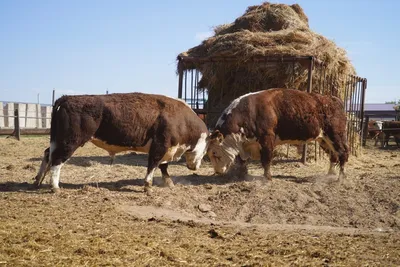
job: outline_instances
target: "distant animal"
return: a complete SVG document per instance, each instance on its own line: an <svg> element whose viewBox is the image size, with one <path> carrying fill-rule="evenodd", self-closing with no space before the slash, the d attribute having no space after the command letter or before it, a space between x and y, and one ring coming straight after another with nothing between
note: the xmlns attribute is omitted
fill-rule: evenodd
<svg viewBox="0 0 400 267"><path fill-rule="evenodd" d="M95 145L108 151L110 155L125 151L134 151L148 154L148 160L147 173L145 179L145 191L150 195L154 172L158 166L161 170L164 184L171 187L174 185L167 171L168 162L178 160L184 155L186 159L186 164L189 169L196 170L200 167L202 159L206 152L206 139L209 134L205 124L185 102L161 95L138 93L126 93L123 94L68 96L63 96L55 102L52 113L50 140L50 147L45 150L43 160L39 171L35 179L35 185L40 186L47 172L52 170L51 184L54 191L59 191L59 182L60 170L64 163L72 156L76 149L89 141Z"/></svg>
<svg viewBox="0 0 400 267"><path fill-rule="evenodd" d="M242 160L253 159L260 159L264 172L265 182L272 179L270 169L274 147L281 144L302 144L316 139L325 152L330 153L330 163L329 173L333 175L335 165L340 164L340 171L339 178L345 176L344 169L345 164L348 160L349 152L346 136L346 116L343 102L339 98L315 93L308 93L293 89L274 88L244 95L236 99L224 110L216 124L215 128L209 138L208 155L216 173L224 174L232 165L238 155Z"/></svg>
<svg viewBox="0 0 400 267"><path fill-rule="evenodd" d="M389 144L389 140L392 135L398 147L400 147L400 121L383 121L382 126L382 132L383 134L380 139L384 141L381 144L382 147L387 147Z"/></svg>
<svg viewBox="0 0 400 267"><path fill-rule="evenodd" d="M376 146L378 142L379 141L380 141L383 135L382 134L382 126L383 122L378 120L379 121L374 120L370 120L368 123L368 138L375 140L374 146Z"/></svg>

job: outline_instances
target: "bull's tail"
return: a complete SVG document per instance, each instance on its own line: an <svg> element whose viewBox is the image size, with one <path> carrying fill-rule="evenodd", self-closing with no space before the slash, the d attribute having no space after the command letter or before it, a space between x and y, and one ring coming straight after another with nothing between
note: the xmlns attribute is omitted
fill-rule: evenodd
<svg viewBox="0 0 400 267"><path fill-rule="evenodd" d="M68 114L67 109L67 96L63 96L56 101L53 107L52 114L51 122L50 139L49 164L53 165L53 154L58 144L62 140L67 140L65 139L71 127L71 121Z"/></svg>

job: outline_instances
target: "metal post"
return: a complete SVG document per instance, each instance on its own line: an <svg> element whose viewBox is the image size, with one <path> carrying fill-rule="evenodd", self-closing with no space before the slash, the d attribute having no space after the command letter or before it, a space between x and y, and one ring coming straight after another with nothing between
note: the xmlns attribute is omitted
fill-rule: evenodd
<svg viewBox="0 0 400 267"><path fill-rule="evenodd" d="M183 93L183 69L181 61L179 61L178 66L179 75L178 84L178 98L182 99Z"/></svg>
<svg viewBox="0 0 400 267"><path fill-rule="evenodd" d="M364 113L365 94L365 93L367 86L367 79L363 79L362 87L361 106L360 114L361 120L361 125L363 125ZM363 146L365 146L366 142L367 130L365 130L361 132L362 147ZM369 116L366 117L365 125L365 129L367 129L368 128Z"/></svg>
<svg viewBox="0 0 400 267"><path fill-rule="evenodd" d="M308 73L308 77L307 92L310 93L312 92L312 79L313 63L314 59L311 55L311 57L309 57L310 63L309 61ZM304 144L303 147L302 159L301 160L303 164L305 164L307 159L307 144Z"/></svg>
<svg viewBox="0 0 400 267"><path fill-rule="evenodd" d="M369 120L369 116L367 116L369 115L365 116L365 124L363 125L362 136L362 146L365 146L366 144L366 137L368 134L368 128Z"/></svg>
<svg viewBox="0 0 400 267"><path fill-rule="evenodd" d="M55 89L53 89L52 98L52 106L54 106L55 100Z"/></svg>

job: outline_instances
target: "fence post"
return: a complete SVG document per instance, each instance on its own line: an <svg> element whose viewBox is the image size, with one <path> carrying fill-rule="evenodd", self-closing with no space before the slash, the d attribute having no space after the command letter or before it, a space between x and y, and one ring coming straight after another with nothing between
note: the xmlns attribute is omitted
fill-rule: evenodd
<svg viewBox="0 0 400 267"><path fill-rule="evenodd" d="M314 59L311 55L309 58L308 75L308 77L307 92L310 93L312 92L312 75ZM304 144L303 147L302 159L301 160L303 164L305 164L307 159L307 144Z"/></svg>
<svg viewBox="0 0 400 267"><path fill-rule="evenodd" d="M7 136L7 138L11 137L15 137L19 142L20 138L20 132L19 115L19 111L20 110L16 109L14 111L14 129L13 133L10 134L12 135Z"/></svg>
<svg viewBox="0 0 400 267"><path fill-rule="evenodd" d="M55 100L55 89L53 89L52 96L52 106L54 106Z"/></svg>
<svg viewBox="0 0 400 267"><path fill-rule="evenodd" d="M363 126L362 133L362 146L365 146L366 144L366 138L368 135L368 128L369 120L369 116L367 116L369 115L365 116L365 120L363 124L361 125Z"/></svg>

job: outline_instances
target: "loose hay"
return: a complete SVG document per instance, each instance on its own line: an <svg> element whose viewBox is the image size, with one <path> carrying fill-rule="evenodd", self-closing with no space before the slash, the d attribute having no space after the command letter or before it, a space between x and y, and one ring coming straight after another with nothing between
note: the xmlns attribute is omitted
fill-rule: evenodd
<svg viewBox="0 0 400 267"><path fill-rule="evenodd" d="M305 166L296 162L278 162L272 168L274 174L272 183L264 185L259 181L238 181L211 176L213 171L208 163L203 164L196 177L186 166L170 164L170 172L176 184L173 190L156 186L153 198L143 193L143 178L146 174L145 161L141 155L118 155L114 166L108 166L109 154L90 143L77 150L74 156L63 168L61 174L62 194L54 195L45 190L31 190L28 183L34 175L31 170L22 168L28 164L39 166L43 149L49 145L46 137L24 137L20 142L14 143L0 137L0 204L2 208L0 215L0 261L7 266L36 266L40 265L97 266L160 266L267 265L280 266L284 265L319 266L323 263L336 266L374 265L378 262L384 266L398 266L400 262L400 216L399 177L398 152L378 149L371 145L362 157L350 159L347 169L348 185L342 185L325 177L328 166L328 159ZM209 214L198 210L198 204L209 204L216 216L211 223L200 223L191 218L210 221ZM263 171L258 162L249 166L249 174L262 177ZM298 158L295 147L290 147L289 159ZM95 162L89 167L82 167L81 161ZM156 177L160 179L161 173L157 170ZM11 170L6 168L11 164L15 167ZM128 212L124 207L133 208ZM223 238L215 238L215 233Z"/></svg>

